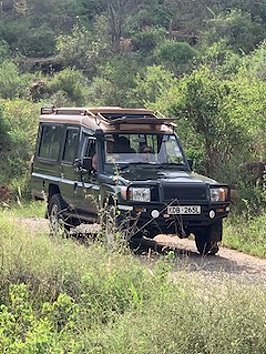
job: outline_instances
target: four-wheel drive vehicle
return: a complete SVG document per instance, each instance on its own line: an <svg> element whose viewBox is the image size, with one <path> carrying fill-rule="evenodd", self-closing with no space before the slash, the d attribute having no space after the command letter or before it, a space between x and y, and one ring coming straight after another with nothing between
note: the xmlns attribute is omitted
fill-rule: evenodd
<svg viewBox="0 0 266 354"><path fill-rule="evenodd" d="M213 180L195 173L191 171L191 163L186 158L178 138L174 131L175 126L172 120L157 115L152 111L141 109L124 109L117 107L101 108L42 108L36 151L32 164L32 193L35 199L46 199L48 203L48 213L53 231L57 229L59 221L64 220L66 229L84 223L93 223L105 220L107 239L110 234L108 224L113 223L129 241L138 240L143 236L151 238L158 234L176 234L182 237L188 237L192 232L195 236L196 247L201 254L216 253L218 249L218 244L222 239L222 221L229 213L229 189L227 185L220 184ZM103 210L106 216L102 218Z"/></svg>

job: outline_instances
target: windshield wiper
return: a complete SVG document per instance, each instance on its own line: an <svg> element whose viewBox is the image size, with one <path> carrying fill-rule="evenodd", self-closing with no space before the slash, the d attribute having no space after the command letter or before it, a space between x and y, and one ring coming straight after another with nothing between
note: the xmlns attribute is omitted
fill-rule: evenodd
<svg viewBox="0 0 266 354"><path fill-rule="evenodd" d="M144 167L152 167L156 166L156 168L158 164L154 162L144 162L138 161L140 162L129 162L123 165L122 166L118 164L118 169L122 171L132 166L144 165L142 166Z"/></svg>
<svg viewBox="0 0 266 354"><path fill-rule="evenodd" d="M158 167L159 169L164 168L171 167L171 168L175 167L179 169L180 169L181 166L183 170L184 169L188 169L187 168L186 164L182 163L174 163L170 162L172 163L162 163L158 164Z"/></svg>

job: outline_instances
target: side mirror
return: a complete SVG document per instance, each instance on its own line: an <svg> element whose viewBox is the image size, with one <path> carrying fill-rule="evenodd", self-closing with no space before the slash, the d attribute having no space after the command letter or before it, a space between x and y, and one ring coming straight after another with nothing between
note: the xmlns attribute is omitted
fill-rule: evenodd
<svg viewBox="0 0 266 354"><path fill-rule="evenodd" d="M91 172L92 168L92 158L90 157L85 157L82 159L75 159L73 164L75 172L83 173L90 172Z"/></svg>
<svg viewBox="0 0 266 354"><path fill-rule="evenodd" d="M187 159L188 164L191 170L193 170L194 166L194 160L192 159Z"/></svg>
<svg viewBox="0 0 266 354"><path fill-rule="evenodd" d="M83 169L86 171L90 172L92 169L92 158L90 157L84 157L82 163L83 161Z"/></svg>

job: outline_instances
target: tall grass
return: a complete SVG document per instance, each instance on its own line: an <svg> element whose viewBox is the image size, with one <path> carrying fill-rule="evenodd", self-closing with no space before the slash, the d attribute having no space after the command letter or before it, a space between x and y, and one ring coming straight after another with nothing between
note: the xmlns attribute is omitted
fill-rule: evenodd
<svg viewBox="0 0 266 354"><path fill-rule="evenodd" d="M228 280L224 274L215 282L179 268L176 260L169 256L160 259L152 266L148 266L137 258L126 252L109 252L99 243L86 246L70 240L51 238L43 232L32 233L29 228L17 224L17 217L0 214L0 352L5 353L135 353L167 353L250 354L266 354L266 304L265 289L259 285L241 284Z"/></svg>
<svg viewBox="0 0 266 354"><path fill-rule="evenodd" d="M253 218L248 218L232 216L229 219L226 223L225 231L224 236L224 244L229 247L250 254L261 257L266 257L266 242L265 244L266 236L266 213L261 215Z"/></svg>

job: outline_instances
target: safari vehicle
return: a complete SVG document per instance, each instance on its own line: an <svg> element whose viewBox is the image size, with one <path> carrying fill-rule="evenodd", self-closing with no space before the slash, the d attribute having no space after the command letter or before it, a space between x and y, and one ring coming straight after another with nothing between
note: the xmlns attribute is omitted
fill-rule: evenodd
<svg viewBox="0 0 266 354"><path fill-rule="evenodd" d="M141 109L124 109L119 107L79 108L53 108L41 108L39 133L32 165L32 193L35 199L46 199L48 203L48 213L52 230L57 230L59 222L63 220L65 227L69 229L83 223L99 223L102 215L101 211L105 210L106 237L111 236L109 231L111 215L116 226L130 243L143 238L153 238L158 234L176 234L182 238L194 233L197 250L202 254L214 254L218 252L218 245L222 238L222 223L229 211L229 190L228 186L193 172L191 161L187 160L175 130L174 122L149 110Z"/></svg>

